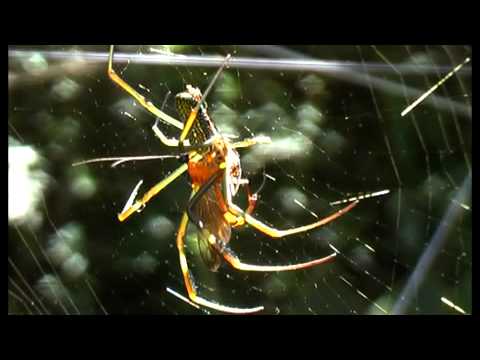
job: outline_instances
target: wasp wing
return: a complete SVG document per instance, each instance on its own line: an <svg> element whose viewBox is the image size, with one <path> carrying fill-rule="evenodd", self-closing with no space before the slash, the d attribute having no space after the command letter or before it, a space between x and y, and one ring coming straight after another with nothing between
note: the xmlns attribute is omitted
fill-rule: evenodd
<svg viewBox="0 0 480 360"><path fill-rule="evenodd" d="M216 271L222 262L222 257L209 241L209 236L214 235L216 244L227 244L231 236L231 225L224 219L225 205L221 189L221 185L217 183L209 189L206 192L198 201L192 210L193 210L201 223L198 233L198 239L199 251L203 260L211 271Z"/></svg>

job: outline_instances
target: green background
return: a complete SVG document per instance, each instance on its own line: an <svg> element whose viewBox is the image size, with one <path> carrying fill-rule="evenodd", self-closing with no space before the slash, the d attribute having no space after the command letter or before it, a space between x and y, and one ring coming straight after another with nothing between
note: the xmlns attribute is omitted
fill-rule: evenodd
<svg viewBox="0 0 480 360"><path fill-rule="evenodd" d="M320 217L339 209L328 203L389 188L391 194L362 201L354 210L324 228L274 241L249 228L235 229L230 244L243 260L256 264L285 264L305 261L331 254L330 244L340 251L335 262L306 270L281 273L244 273L223 265L216 274L209 272L199 258L194 225L189 227L187 242L189 262L202 296L229 306L250 307L264 304L266 314L390 314L421 256L428 249L437 228L447 237L404 312L411 314L459 314L440 300L444 296L470 314L471 308L471 196L466 199L466 208L455 203L455 196L471 170L471 63L444 83L434 94L446 102L422 103L404 118L399 114L418 97L409 92L410 87L425 92L472 53L469 46L190 46L119 46L115 52L151 54L150 48L185 55L212 55L274 59L287 57L352 63L317 71L227 68L219 79L207 100L211 117L223 132L239 136L268 135L275 143L241 151L244 176L250 179L253 190L262 187L255 217L281 229L316 221L314 215L294 203L295 198ZM169 150L155 138L151 128L155 120L107 77L106 58L72 69L64 67L70 60L52 60L46 52L57 50L70 54L92 52L107 54L108 46L10 46L8 50L31 50L29 57L9 56L9 314L47 313L60 314L204 314L165 291L167 286L186 296L175 244L176 229L189 197L190 185L186 174L154 198L144 210L122 224L116 218L136 183L143 178L141 194L180 165L179 160L171 159L126 163L112 169L108 163L72 167L73 162L100 157L169 154ZM190 84L205 89L217 68L211 67L115 63L115 67L125 80L160 107L165 102L164 111L176 118L173 96ZM30 209L26 216L13 218L15 205L27 198ZM452 204L461 210L456 219L443 218ZM162 131L178 137L177 129L161 124ZM243 207L247 204L241 191L235 201ZM396 93L377 84L393 83ZM401 65L410 65L411 71L404 71Z"/></svg>

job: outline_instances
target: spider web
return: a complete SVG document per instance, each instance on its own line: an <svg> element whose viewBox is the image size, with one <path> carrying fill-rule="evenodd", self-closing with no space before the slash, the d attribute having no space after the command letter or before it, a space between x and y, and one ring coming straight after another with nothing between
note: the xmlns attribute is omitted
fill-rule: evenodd
<svg viewBox="0 0 480 360"><path fill-rule="evenodd" d="M353 210L326 226L310 232L275 240L249 228L234 229L230 246L244 262L269 265L303 262L338 252L334 262L309 269L282 273L243 273L222 265L217 273L209 272L199 256L195 228L190 224L186 242L189 263L201 296L227 305L242 307L264 306L266 314L471 314L472 281L471 218L471 63L451 72L472 55L469 46L146 46L116 46L117 54L166 54L178 60L192 55L205 57L232 54L233 60L246 58L265 61L263 68L230 66L220 77L207 99L210 115L222 132L243 138L261 135L271 136L273 143L240 150L243 174L249 179L252 190L262 189L254 216L272 226L284 229L313 222L347 205L340 201L389 189L385 195L362 199ZM172 154L152 133L155 118L141 108L106 76L106 46L46 46L9 48L9 314L145 313L164 314L207 314L166 291L167 287L186 297L175 241L176 230L188 199L190 186L187 176L182 176L153 199L142 212L119 224L116 218L136 184L143 179L139 195L181 165L181 160L173 159L127 162L111 168L109 162L72 167L75 162L92 158ZM173 96L190 84L205 89L218 67L191 65L156 65L119 61L114 64L121 77L170 115L176 117ZM452 72L450 77L404 116L400 113ZM303 68L275 68L272 59L296 60ZM93 52L104 55L91 62L74 62L75 57ZM178 130L161 123L161 129L171 136L178 136ZM234 201L244 208L248 205L242 190ZM50 57L52 50L67 54L63 60Z"/></svg>

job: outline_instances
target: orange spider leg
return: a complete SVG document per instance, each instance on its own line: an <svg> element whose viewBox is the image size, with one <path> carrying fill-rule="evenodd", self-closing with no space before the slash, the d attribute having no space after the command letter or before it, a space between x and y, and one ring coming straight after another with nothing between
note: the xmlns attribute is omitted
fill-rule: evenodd
<svg viewBox="0 0 480 360"><path fill-rule="evenodd" d="M235 268L240 270L249 271L267 272L274 271L287 271L307 268L333 260L336 255L336 253L331 254L323 258L313 260L308 262L288 265L277 265L273 266L255 265L243 263L227 245L221 239L217 239L213 234L209 234L208 240L211 246L215 249ZM195 215L193 209L202 196L213 186L221 176L225 176L225 171L220 171L211 176L211 177L198 191L191 199L187 209L187 213L191 220L201 229L200 219ZM231 226L240 226L239 217L229 217L227 211L225 218Z"/></svg>
<svg viewBox="0 0 480 360"><path fill-rule="evenodd" d="M336 254L337 253L333 253L325 257L307 262L288 265L254 265L245 263L241 261L238 257L229 247L225 245L221 248L216 249L221 253L224 258L233 268L244 271L269 272L274 272L289 271L308 268L314 266L322 264L331 261L335 258Z"/></svg>
<svg viewBox="0 0 480 360"><path fill-rule="evenodd" d="M229 211L239 218L237 221L246 223L258 230L273 238L279 238L304 232L320 227L329 223L343 215L357 205L359 201L354 201L345 207L330 215L316 222L307 225L285 230L280 230L269 226L253 217L249 214L245 212L233 203L229 204Z"/></svg>
<svg viewBox="0 0 480 360"><path fill-rule="evenodd" d="M258 196L256 193L252 194L249 186L247 182L246 184L244 184L246 190L248 202L248 207L245 211L245 213L249 214L253 213L254 209L255 209L257 200L258 200ZM215 191L218 202L220 207L224 213L228 213L228 207L224 199L224 197L222 191L220 187L215 187Z"/></svg>
<svg viewBox="0 0 480 360"><path fill-rule="evenodd" d="M359 201L357 200L349 204L345 207L330 215L316 222L306 225L286 230L281 230L271 227L260 221L241 209L233 203L231 194L229 190L230 188L229 178L225 175L224 180L225 180L226 198L227 206L229 211L225 214L228 221L234 223L230 219L236 217L236 222L237 226L247 223L256 229L273 238L279 238L294 234L305 232L322 226L334 220L343 215L357 205Z"/></svg>
<svg viewBox="0 0 480 360"><path fill-rule="evenodd" d="M258 196L257 193L252 194L250 190L250 188L248 184L245 185L248 199L248 206L246 210L245 211L246 214L252 214L256 206L257 200L258 200Z"/></svg>
<svg viewBox="0 0 480 360"><path fill-rule="evenodd" d="M234 314L246 314L261 311L265 308L261 306L250 308L242 308L225 306L208 300L198 296L195 286L193 277L189 269L184 249L184 241L189 220L187 212L184 212L180 224L177 235L177 246L179 254L181 268L189 298L193 302L199 305L222 312Z"/></svg>

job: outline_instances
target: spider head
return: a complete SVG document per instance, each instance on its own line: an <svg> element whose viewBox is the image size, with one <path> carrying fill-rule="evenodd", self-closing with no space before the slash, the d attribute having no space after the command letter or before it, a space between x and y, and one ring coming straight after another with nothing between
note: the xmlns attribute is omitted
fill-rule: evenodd
<svg viewBox="0 0 480 360"><path fill-rule="evenodd" d="M180 93L176 95L176 108L179 115L182 120L186 121L192 110L201 100L202 94L200 90L190 85L186 85L186 91ZM204 101L200 108L200 112L206 111L207 107L207 103Z"/></svg>
<svg viewBox="0 0 480 360"><path fill-rule="evenodd" d="M190 132L187 136L191 144L202 144L213 136L216 132L214 124L210 119L207 112L207 105L205 101L203 101L198 110L197 117L192 127ZM176 95L176 106L180 119L185 123L194 109L202 99L202 94L200 90L189 85L186 86L186 91Z"/></svg>

